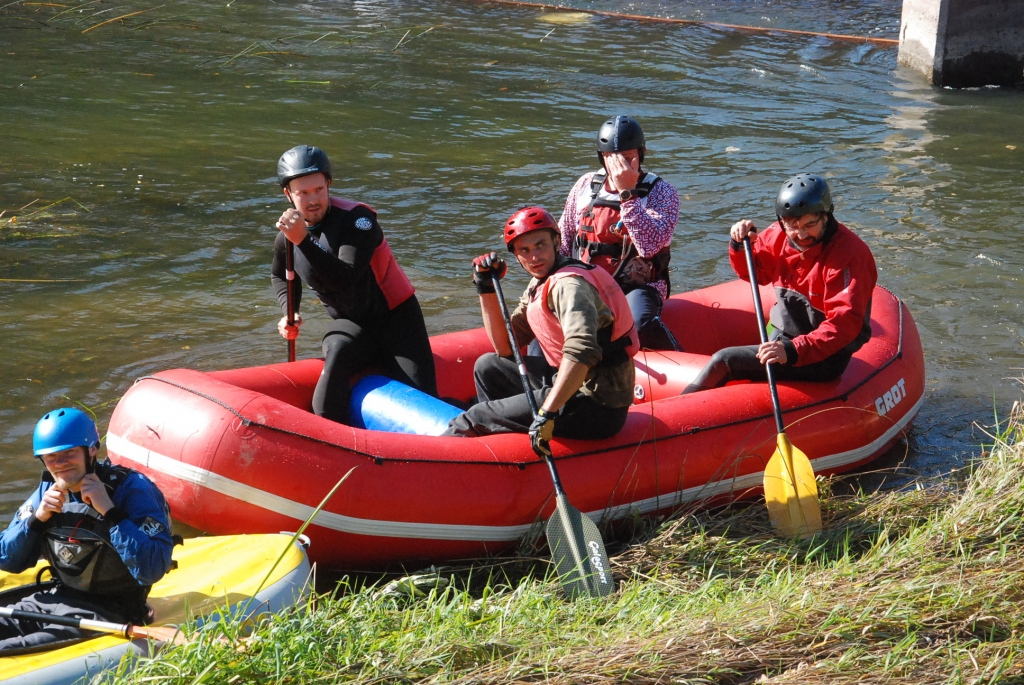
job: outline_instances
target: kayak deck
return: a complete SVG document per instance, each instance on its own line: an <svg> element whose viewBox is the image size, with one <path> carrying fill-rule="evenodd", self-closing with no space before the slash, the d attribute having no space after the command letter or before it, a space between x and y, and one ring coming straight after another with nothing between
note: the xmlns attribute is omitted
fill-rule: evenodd
<svg viewBox="0 0 1024 685"><path fill-rule="evenodd" d="M194 619L200 624L228 616L279 611L303 601L310 569L304 550L290 542L290 536L277 534L191 538L175 548L173 556L178 565L154 586L148 600L155 613L154 625L178 625ZM101 635L60 649L0 658L0 683L34 685L71 683L117 665L124 655L130 653L145 655L152 653L151 645L145 640L129 640L111 635ZM0 590L33 584L38 571L47 564L42 563L20 574L0 573ZM283 552L281 562L273 567Z"/></svg>

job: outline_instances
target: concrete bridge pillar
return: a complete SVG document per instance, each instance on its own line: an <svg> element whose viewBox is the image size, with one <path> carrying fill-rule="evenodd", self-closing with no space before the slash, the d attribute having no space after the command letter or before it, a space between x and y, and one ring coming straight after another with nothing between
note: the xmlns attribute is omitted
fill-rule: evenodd
<svg viewBox="0 0 1024 685"><path fill-rule="evenodd" d="M923 73L934 85L958 88L991 85L1011 85L1024 82L1024 0L903 0L898 62Z"/></svg>

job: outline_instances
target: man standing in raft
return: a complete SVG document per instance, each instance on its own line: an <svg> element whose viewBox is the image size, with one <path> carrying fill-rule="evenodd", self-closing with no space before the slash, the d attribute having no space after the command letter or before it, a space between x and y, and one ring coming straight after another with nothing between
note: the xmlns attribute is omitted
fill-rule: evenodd
<svg viewBox="0 0 1024 685"><path fill-rule="evenodd" d="M10 607L18 610L93 620L140 624L147 619L146 600L151 587L171 568L172 542L168 507L160 491L145 476L127 468L96 461L99 439L94 421L78 409L66 408L48 412L35 426L33 452L46 468L39 487L17 512L8 527L0 536L0 570L17 574L35 565L42 555L49 563L58 584L55 589L35 592ZM0 649L24 649L82 636L77 628L0 617Z"/></svg>
<svg viewBox="0 0 1024 685"><path fill-rule="evenodd" d="M759 234L751 220L740 220L730 228L730 263L740 278L749 281L742 240L750 235L754 241L752 247L758 284L774 284L777 301L769 314L773 329L766 344L725 348L716 353L683 394L717 387L736 379L766 380L765 364L775 364L775 379L826 382L840 377L854 353L870 339L870 307L878 272L868 245L833 217L833 203L824 177L803 173L788 179L780 189L775 206L778 221Z"/></svg>
<svg viewBox="0 0 1024 685"><path fill-rule="evenodd" d="M368 366L379 365L385 375L436 397L437 392L434 363L424 320L413 286L396 262L379 225L375 211L366 204L330 197L331 165L325 153L318 148L301 145L284 152L278 163L278 179L292 207L282 214L276 225L280 231L275 242L271 276L281 309L287 314L288 286L286 275L286 253L289 242L296 247L294 269L297 279L294 307L298 313L302 280L316 292L333 322L323 337L322 348L326 361L312 400L313 413L338 422L347 421L352 374ZM277 327L285 339L297 338L302 317L291 327L284 316Z"/></svg>
<svg viewBox="0 0 1024 685"><path fill-rule="evenodd" d="M535 448L550 454L548 441L552 435L595 440L610 437L623 427L633 398L634 370L632 356L639 348L628 305L621 290L606 271L562 256L556 251L559 238L556 222L549 212L539 207L526 207L513 214L504 227L505 244L532 279L510 320L520 346L536 338L544 358L528 356L523 360L530 372L534 396L540 409L538 417L533 417L509 341L491 276L503 277L507 270L505 261L492 252L475 258L473 276L479 294L485 330L496 353L485 354L476 361L474 374L479 403L450 421L447 435L477 436L511 432L529 432Z"/></svg>
<svg viewBox="0 0 1024 685"><path fill-rule="evenodd" d="M670 245L678 217L679 203L677 192L668 182L641 168L646 152L644 133L636 120L627 116L616 116L602 124L597 137L597 155L603 169L588 173L577 180L568 197L559 224L561 232L561 253L601 267L611 273L626 295L641 345L649 349L678 349L678 345L660 318L664 298L669 295L669 277Z"/></svg>

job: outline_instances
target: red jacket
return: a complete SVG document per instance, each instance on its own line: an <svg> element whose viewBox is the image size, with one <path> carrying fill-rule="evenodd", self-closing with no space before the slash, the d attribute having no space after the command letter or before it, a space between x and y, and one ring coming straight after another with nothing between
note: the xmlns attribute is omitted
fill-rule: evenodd
<svg viewBox="0 0 1024 685"><path fill-rule="evenodd" d="M775 288L777 302L771 311L770 322L792 342L787 351L795 351L796 359L789 359L789 365L803 366L821 361L841 351L854 352L870 339L870 310L872 294L877 281L876 265L868 246L849 229L830 218L822 242L801 253L793 247L778 222L759 232L753 246L755 268L760 285L772 284ZM730 253L731 265L740 278L750 281L742 246L732 242Z"/></svg>

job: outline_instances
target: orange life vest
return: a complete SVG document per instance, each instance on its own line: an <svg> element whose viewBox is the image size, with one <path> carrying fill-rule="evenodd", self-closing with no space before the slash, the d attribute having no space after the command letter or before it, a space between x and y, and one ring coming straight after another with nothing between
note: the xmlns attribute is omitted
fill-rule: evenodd
<svg viewBox="0 0 1024 685"><path fill-rule="evenodd" d="M377 283L385 297L390 311L407 300L415 293L415 289L396 261L385 238L375 250L370 262L371 270ZM357 207L362 207L376 214L372 207L364 203L335 197L331 197L331 205L340 209L351 211Z"/></svg>
<svg viewBox="0 0 1024 685"><path fill-rule="evenodd" d="M609 335L606 331L607 327L598 332L598 338L604 352L601 364L610 364L620 362L623 352L630 359L639 349L638 337L633 325L633 318L627 301L620 287L605 270L577 262L569 262L548 276L544 281L533 288L526 312L527 321L534 333L548 363L557 368L562 360L562 350L564 343L564 334L558 320L547 304L550 288L562 278L581 277L596 288L600 298L610 310L614 318Z"/></svg>

